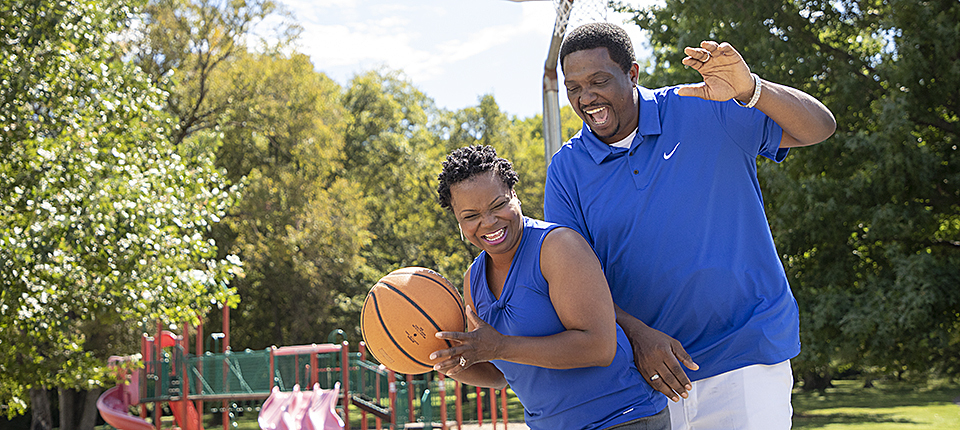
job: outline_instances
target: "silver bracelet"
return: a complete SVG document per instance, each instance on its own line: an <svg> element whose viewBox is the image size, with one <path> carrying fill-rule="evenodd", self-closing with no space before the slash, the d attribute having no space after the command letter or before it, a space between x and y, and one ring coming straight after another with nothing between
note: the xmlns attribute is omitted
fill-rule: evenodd
<svg viewBox="0 0 960 430"><path fill-rule="evenodd" d="M751 98L748 103L745 104L736 99L734 99L739 105L745 108L753 108L756 104L760 96L762 86L760 78L754 73L750 73L755 83L755 89Z"/></svg>

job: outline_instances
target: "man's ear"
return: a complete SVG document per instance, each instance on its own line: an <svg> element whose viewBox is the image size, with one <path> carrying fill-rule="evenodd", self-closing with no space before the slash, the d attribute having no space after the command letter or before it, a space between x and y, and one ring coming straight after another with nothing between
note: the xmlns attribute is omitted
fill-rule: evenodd
<svg viewBox="0 0 960 430"><path fill-rule="evenodd" d="M633 62L628 72L628 76L633 84L636 85L638 84L640 66L637 62Z"/></svg>

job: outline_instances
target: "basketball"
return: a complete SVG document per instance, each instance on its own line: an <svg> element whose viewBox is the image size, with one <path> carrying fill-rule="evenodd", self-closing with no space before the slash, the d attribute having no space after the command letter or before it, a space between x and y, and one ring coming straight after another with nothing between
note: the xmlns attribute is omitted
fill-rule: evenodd
<svg viewBox="0 0 960 430"><path fill-rule="evenodd" d="M406 374L420 374L432 371L435 361L428 359L431 353L454 346L450 341L438 339L434 335L441 331L466 331L466 321L462 297L455 287L437 272L421 267L406 267L394 271L381 278L371 289L365 299L361 313L361 333L368 350L379 362L395 372Z"/></svg>

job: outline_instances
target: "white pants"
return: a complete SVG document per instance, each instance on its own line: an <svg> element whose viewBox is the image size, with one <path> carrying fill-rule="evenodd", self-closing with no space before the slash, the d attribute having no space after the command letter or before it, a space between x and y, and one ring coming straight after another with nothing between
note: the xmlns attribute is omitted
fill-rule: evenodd
<svg viewBox="0 0 960 430"><path fill-rule="evenodd" d="M790 429L792 424L792 415L791 394L794 383L790 360L773 365L753 365L738 369L709 378L693 382L687 399L681 398L679 402L667 401L673 430L699 430L716 429L721 430Z"/></svg>

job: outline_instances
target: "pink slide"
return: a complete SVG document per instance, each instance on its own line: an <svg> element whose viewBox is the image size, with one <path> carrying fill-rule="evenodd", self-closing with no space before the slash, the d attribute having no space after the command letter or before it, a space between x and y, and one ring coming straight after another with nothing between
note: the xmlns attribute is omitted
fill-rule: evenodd
<svg viewBox="0 0 960 430"><path fill-rule="evenodd" d="M258 416L258 424L262 430L340 430L344 428L344 423L341 417L336 413L335 408L338 399L339 387L339 381L332 390L321 390L319 384L315 384L312 392L303 392L299 390L299 386L295 384L293 392L281 392L275 386L270 396L263 404Z"/></svg>
<svg viewBox="0 0 960 430"><path fill-rule="evenodd" d="M125 395L123 386L115 386L104 392L97 401L97 406L100 412L101 417L110 425L119 430L154 430L153 424L129 413L129 408L130 404Z"/></svg>

